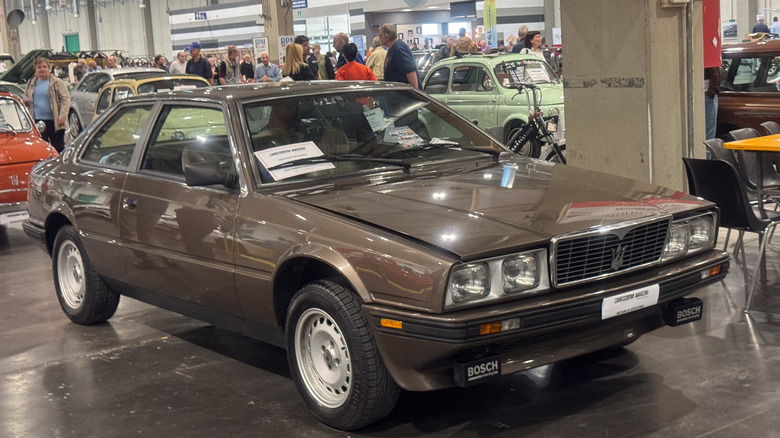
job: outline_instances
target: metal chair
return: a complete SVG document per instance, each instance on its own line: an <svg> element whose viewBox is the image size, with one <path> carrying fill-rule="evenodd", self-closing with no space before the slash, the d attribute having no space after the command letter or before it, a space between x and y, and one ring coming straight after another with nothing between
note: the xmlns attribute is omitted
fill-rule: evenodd
<svg viewBox="0 0 780 438"><path fill-rule="evenodd" d="M756 152L749 152L738 150L736 154L739 165L737 168L743 181L750 187L754 189L758 187L756 183L759 174L758 169L758 161ZM762 163L763 187L771 189L780 188L780 176L775 169L770 160L764 159ZM730 131L728 135L733 141L754 138L760 136L759 132L753 128L741 128L736 130Z"/></svg>
<svg viewBox="0 0 780 438"><path fill-rule="evenodd" d="M759 234L759 255L748 287L747 265L744 254L744 246L742 250L742 260L746 289L745 312L748 312L766 250L767 236L773 232L780 218L780 213L774 212L767 212L767 219L762 218L754 206L750 204L747 194L738 172L730 163L720 160L710 160L683 158L692 194L716 203L720 210L720 226L736 229L742 232L754 232Z"/></svg>

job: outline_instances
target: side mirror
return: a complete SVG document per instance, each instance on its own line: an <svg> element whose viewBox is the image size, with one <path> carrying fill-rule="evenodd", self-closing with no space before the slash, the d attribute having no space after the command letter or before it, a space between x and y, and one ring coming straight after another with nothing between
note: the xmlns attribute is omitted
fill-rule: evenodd
<svg viewBox="0 0 780 438"><path fill-rule="evenodd" d="M476 119L472 119L471 121L473 124L478 126L478 120Z"/></svg>
<svg viewBox="0 0 780 438"><path fill-rule="evenodd" d="M46 126L45 122L41 121L39 121L35 124L36 126L36 127L41 134L46 130Z"/></svg>
<svg viewBox="0 0 780 438"><path fill-rule="evenodd" d="M185 181L188 186L206 186L218 184L230 188L234 187L237 179L235 174L231 172L226 172L221 169L219 163L214 161L206 161L187 164L184 168Z"/></svg>

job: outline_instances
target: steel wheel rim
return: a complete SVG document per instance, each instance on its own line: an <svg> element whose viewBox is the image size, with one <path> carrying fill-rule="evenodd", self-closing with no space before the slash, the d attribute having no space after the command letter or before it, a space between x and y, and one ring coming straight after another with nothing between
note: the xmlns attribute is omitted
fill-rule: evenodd
<svg viewBox="0 0 780 438"><path fill-rule="evenodd" d="M344 404L351 393L352 381L352 369L349 349L342 331L330 315L321 309L311 308L304 311L297 323L295 333L295 348L296 360L300 374L309 394L320 404L327 408L337 408Z"/></svg>
<svg viewBox="0 0 780 438"><path fill-rule="evenodd" d="M79 250L73 242L69 241L65 241L60 246L57 257L57 266L58 282L62 298L70 309L76 310L82 306L86 289L86 284L84 276L84 266L82 257Z"/></svg>
<svg viewBox="0 0 780 438"><path fill-rule="evenodd" d="M71 113L69 116L70 132L72 137L75 138L78 134L80 130L79 127L79 121L78 117L75 113Z"/></svg>

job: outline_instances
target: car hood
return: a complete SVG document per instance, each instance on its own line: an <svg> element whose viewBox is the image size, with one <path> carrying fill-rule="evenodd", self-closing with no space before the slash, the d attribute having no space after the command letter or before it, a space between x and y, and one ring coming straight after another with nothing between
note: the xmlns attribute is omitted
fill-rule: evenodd
<svg viewBox="0 0 780 438"><path fill-rule="evenodd" d="M544 84L539 84L538 86L542 93L541 106L564 105L564 95L562 83L548 83ZM525 104L525 98L515 97L515 101L519 100L523 104Z"/></svg>
<svg viewBox="0 0 780 438"><path fill-rule="evenodd" d="M403 180L383 184L341 187L328 191L287 193L298 201L377 226L453 253L465 260L500 254L546 242L553 236L624 222L666 216L676 212L700 208L711 203L680 192L616 176L538 161L519 158L473 171L430 177L410 176Z"/></svg>
<svg viewBox="0 0 780 438"><path fill-rule="evenodd" d="M42 140L33 133L19 133L15 135L4 133L0 133L0 165L16 163L31 162L39 161L56 155L54 149L50 147L48 143Z"/></svg>

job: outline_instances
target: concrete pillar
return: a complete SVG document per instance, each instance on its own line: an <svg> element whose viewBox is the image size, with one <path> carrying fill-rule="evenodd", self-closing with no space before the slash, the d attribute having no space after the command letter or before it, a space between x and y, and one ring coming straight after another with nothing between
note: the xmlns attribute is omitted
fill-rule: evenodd
<svg viewBox="0 0 780 438"><path fill-rule="evenodd" d="M146 56L151 57L156 56L154 45L154 34L152 22L151 9L151 5L147 5L147 7L141 9L143 26L144 26L144 38L145 42L144 47L146 52Z"/></svg>
<svg viewBox="0 0 780 438"><path fill-rule="evenodd" d="M86 14L88 22L89 30L89 44L90 50L99 50L99 46L97 36L97 7L100 7L95 4L95 0L87 0L86 10Z"/></svg>
<svg viewBox="0 0 780 438"><path fill-rule="evenodd" d="M751 33L753 26L757 23L758 7L758 0L748 1L737 2L736 7L737 33L737 42L741 42L747 34ZM771 21L767 21L767 25L771 25Z"/></svg>
<svg viewBox="0 0 780 438"><path fill-rule="evenodd" d="M566 110L566 136L568 160L571 165L633 178L677 189L684 189L685 174L681 157L689 155L689 149L695 151L695 156L704 156L703 65L701 30L702 14L701 2L692 0L687 7L662 8L662 0L561 0L561 20L564 60L564 91ZM692 41L688 41L687 8L691 8Z"/></svg>
<svg viewBox="0 0 780 438"><path fill-rule="evenodd" d="M279 63L280 55L278 45L278 36L286 36L294 35L292 7L290 0L262 0L262 15L264 22L265 35L268 39L270 62Z"/></svg>
<svg viewBox="0 0 780 438"><path fill-rule="evenodd" d="M18 28L12 28L7 24L4 4L0 1L0 43L2 50L12 55L17 62L21 57L21 48L19 40L19 35Z"/></svg>

